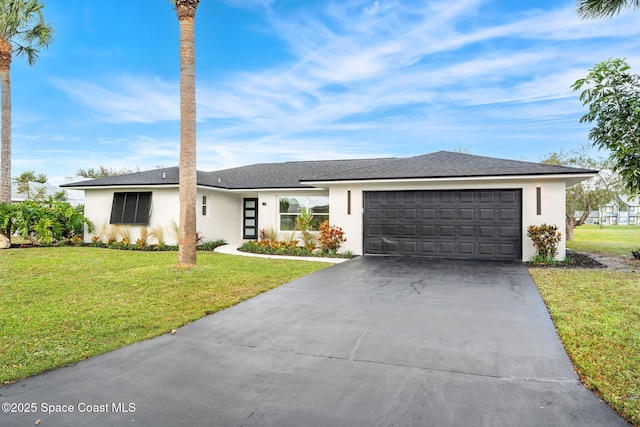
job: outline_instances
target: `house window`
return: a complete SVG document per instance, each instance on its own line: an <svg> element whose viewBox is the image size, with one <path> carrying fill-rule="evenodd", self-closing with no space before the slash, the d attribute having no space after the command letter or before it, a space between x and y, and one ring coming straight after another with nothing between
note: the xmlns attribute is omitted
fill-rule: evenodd
<svg viewBox="0 0 640 427"><path fill-rule="evenodd" d="M536 187L536 213L537 215L541 215L542 213L542 208L541 191L541 187Z"/></svg>
<svg viewBox="0 0 640 427"><path fill-rule="evenodd" d="M207 197L208 196L204 195L202 197L202 216L207 216Z"/></svg>
<svg viewBox="0 0 640 427"><path fill-rule="evenodd" d="M110 220L110 224L121 224L144 225L148 225L151 205L151 192L115 192L113 199L112 208Z"/></svg>
<svg viewBox="0 0 640 427"><path fill-rule="evenodd" d="M297 219L304 210L308 210L313 214L314 220L311 229L316 231L322 222L329 219L329 196L288 196L279 198L280 230L289 231L296 229Z"/></svg>

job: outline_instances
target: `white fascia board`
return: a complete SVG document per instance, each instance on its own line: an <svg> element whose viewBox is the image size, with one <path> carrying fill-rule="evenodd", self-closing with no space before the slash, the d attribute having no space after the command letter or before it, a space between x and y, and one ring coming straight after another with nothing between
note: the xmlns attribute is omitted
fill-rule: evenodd
<svg viewBox="0 0 640 427"><path fill-rule="evenodd" d="M136 189L147 188L151 189L158 188L166 189L167 188L178 188L178 184L156 185L114 185L100 186L64 187L60 187L64 190L96 190L109 189L113 190L124 189Z"/></svg>
<svg viewBox="0 0 640 427"><path fill-rule="evenodd" d="M318 191L327 191L323 188L311 187L298 187L292 188L257 188L235 189L231 189L227 191L240 193L249 192L297 192Z"/></svg>
<svg viewBox="0 0 640 427"><path fill-rule="evenodd" d="M359 184L382 183L399 183L403 182L412 183L418 183L423 182L427 183L434 182L463 182L486 181L520 181L543 180L556 180L560 179L574 181L576 183L596 176L598 173L582 173L578 174L564 174L542 175L520 175L498 176L459 177L423 178L376 179L366 180L346 180L324 181L304 181L306 185L328 186L336 184Z"/></svg>

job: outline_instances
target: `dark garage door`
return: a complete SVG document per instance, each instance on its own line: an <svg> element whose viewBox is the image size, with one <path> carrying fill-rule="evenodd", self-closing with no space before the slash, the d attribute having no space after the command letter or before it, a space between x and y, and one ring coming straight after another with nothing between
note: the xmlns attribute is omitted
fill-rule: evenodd
<svg viewBox="0 0 640 427"><path fill-rule="evenodd" d="M364 253L369 254L402 255L486 259L521 259L521 190L462 190L458 191L398 191L364 192Z"/></svg>

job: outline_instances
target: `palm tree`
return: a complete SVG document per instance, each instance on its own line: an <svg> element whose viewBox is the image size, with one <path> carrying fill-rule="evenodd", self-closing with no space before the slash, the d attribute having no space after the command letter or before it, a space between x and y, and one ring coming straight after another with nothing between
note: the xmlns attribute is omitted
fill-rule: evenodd
<svg viewBox="0 0 640 427"><path fill-rule="evenodd" d="M38 57L39 49L48 46L52 39L54 29L45 22L42 12L44 5L38 0L0 0L0 53L1 105L1 117L0 194L0 202L10 202L11 196L11 105L10 82L10 69L13 53L26 56L29 65L34 65Z"/></svg>
<svg viewBox="0 0 640 427"><path fill-rule="evenodd" d="M582 18L608 18L618 14L623 10L621 9L629 8L631 9L640 7L640 0L578 0L578 15Z"/></svg>
<svg viewBox="0 0 640 427"><path fill-rule="evenodd" d="M180 221L178 265L186 267L196 266L196 247L197 243L196 218L197 175L196 164L196 110L195 87L195 43L194 26L196 10L200 0L171 0L177 13L180 29L180 114L181 118L180 139L179 186Z"/></svg>

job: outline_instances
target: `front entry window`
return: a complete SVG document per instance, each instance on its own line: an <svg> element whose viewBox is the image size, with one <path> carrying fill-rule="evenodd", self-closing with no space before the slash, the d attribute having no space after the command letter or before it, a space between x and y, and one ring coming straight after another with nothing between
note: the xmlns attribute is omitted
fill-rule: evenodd
<svg viewBox="0 0 640 427"><path fill-rule="evenodd" d="M314 221L311 230L317 230L320 224L324 221L329 219L329 196L288 196L279 198L279 206L280 230L285 231L291 231L296 229L297 219L304 211L309 212L313 215Z"/></svg>
<svg viewBox="0 0 640 427"><path fill-rule="evenodd" d="M257 231L258 217L258 198L247 198L243 200L243 239L257 239L258 235Z"/></svg>

